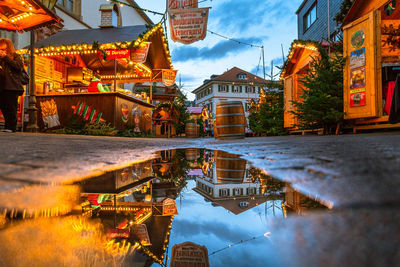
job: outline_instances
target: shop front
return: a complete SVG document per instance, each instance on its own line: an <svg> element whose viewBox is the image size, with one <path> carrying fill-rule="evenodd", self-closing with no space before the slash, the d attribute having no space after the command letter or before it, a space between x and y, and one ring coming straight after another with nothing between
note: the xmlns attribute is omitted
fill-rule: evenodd
<svg viewBox="0 0 400 267"><path fill-rule="evenodd" d="M400 3L395 0L379 0L361 1L357 0L354 4L345 18L343 24L344 46L344 55L347 59L344 74L344 103L345 119L355 121L354 132L366 129L389 128L400 127L400 111L398 107L399 96L398 92L400 84L400 33Z"/></svg>
<svg viewBox="0 0 400 267"><path fill-rule="evenodd" d="M150 28L145 25L64 31L49 37L35 44L35 73L37 104L40 129L44 129L67 125L71 116L80 116L85 122L94 122L105 121L117 129L122 130L129 126L133 126L136 132L150 132L152 128L152 96L145 93L132 93L132 87L137 83L162 81L162 71L172 69L167 43L163 33L162 25L158 24ZM25 54L30 51L22 49L18 53Z"/></svg>

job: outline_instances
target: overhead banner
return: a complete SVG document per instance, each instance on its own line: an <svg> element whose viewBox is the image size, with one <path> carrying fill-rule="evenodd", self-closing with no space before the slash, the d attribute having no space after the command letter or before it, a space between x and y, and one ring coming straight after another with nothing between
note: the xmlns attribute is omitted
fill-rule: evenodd
<svg viewBox="0 0 400 267"><path fill-rule="evenodd" d="M197 8L198 6L198 1L196 0L169 0L168 3L168 9L172 9L187 8Z"/></svg>
<svg viewBox="0 0 400 267"><path fill-rule="evenodd" d="M134 49L131 54L131 61L133 61L135 63L143 63L146 61L149 49L151 42L142 42L137 49Z"/></svg>
<svg viewBox="0 0 400 267"><path fill-rule="evenodd" d="M174 84L176 79L177 70L173 70L163 69L162 72L162 83L167 86L170 86Z"/></svg>
<svg viewBox="0 0 400 267"><path fill-rule="evenodd" d="M169 21L171 32L171 39L175 42L179 42L185 44L190 44L194 42L199 40L203 40L206 36L209 8L192 8L188 9L169 10Z"/></svg>

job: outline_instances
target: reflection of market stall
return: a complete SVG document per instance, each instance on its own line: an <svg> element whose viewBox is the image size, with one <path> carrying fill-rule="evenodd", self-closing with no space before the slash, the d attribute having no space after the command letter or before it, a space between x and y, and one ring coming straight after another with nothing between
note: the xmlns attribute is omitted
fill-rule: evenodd
<svg viewBox="0 0 400 267"><path fill-rule="evenodd" d="M347 59L344 74L344 103L345 119L351 119L355 121L354 133L358 130L369 129L400 127L400 112L396 90L400 87L400 68L399 39L400 16L399 1L394 0L386 1L371 0L365 1L356 0L344 20L343 25L344 47L344 55Z"/></svg>
<svg viewBox="0 0 400 267"><path fill-rule="evenodd" d="M160 137L169 137L176 136L176 130L174 124L174 123L178 123L178 120L179 116L178 111L172 103L160 103L153 112L153 118L152 116L154 126L155 128L154 133L155 131L155 136Z"/></svg>
<svg viewBox="0 0 400 267"><path fill-rule="evenodd" d="M82 210L84 215L94 218L99 218L109 241L106 247L111 250L117 247L126 249L128 260L136 266L150 266L153 262L162 263L169 241L169 235L174 214L176 214L175 202L171 199L162 197L162 199L154 196L154 186L157 182L153 175L152 168L152 161L148 160L114 171L105 173L95 177L79 182L83 192L81 195L83 200L82 205Z"/></svg>
<svg viewBox="0 0 400 267"><path fill-rule="evenodd" d="M157 82L162 80L162 70L168 70L172 68L167 45L161 24L149 28L145 25L120 27L62 31L36 43L35 46L36 62L35 66L36 88L38 103L43 119L47 125L42 124L42 127L51 127L45 117L58 116L62 125L66 123L69 115L74 113L88 122L105 120L118 129L122 129L126 125L133 125L137 131L151 131L151 118L152 114L150 100L145 94L136 95L124 89L126 83L139 83L151 81ZM19 50L23 54L27 54L28 50Z"/></svg>

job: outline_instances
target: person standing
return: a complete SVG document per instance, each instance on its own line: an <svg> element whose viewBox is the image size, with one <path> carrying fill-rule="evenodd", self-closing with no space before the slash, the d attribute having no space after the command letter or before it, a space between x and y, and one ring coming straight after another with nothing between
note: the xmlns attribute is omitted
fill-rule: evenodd
<svg viewBox="0 0 400 267"><path fill-rule="evenodd" d="M2 111L5 121L5 128L1 131L6 132L15 132L17 125L17 117L18 97L24 93L24 89L20 81L15 78L15 74L23 71L23 63L21 57L16 53L13 45L11 41L7 39L0 39L0 110Z"/></svg>

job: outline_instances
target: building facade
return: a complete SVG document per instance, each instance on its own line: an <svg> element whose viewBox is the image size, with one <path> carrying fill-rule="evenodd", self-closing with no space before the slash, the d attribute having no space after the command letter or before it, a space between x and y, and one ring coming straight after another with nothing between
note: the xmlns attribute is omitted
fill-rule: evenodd
<svg viewBox="0 0 400 267"><path fill-rule="evenodd" d="M311 40L318 41L327 40L329 35L332 40L336 40L335 39L340 31L339 25L335 22L334 18L339 11L341 5L344 0L304 0L296 12L297 17L298 21L298 39L303 40ZM329 22L329 34L328 33L328 20ZM328 14L328 3L329 5L329 17Z"/></svg>
<svg viewBox="0 0 400 267"><path fill-rule="evenodd" d="M217 104L222 101L238 101L242 102L245 111L246 119L248 118L251 99L258 99L260 94L261 88L264 88L269 81L238 68L235 67L220 75L212 75L209 79L205 80L201 86L191 92L196 96L195 100L196 106L201 106L206 107L208 111L212 113L212 114L215 119Z"/></svg>
<svg viewBox="0 0 400 267"><path fill-rule="evenodd" d="M105 0L57 0L54 10L57 15L64 21L58 25L43 28L35 31L37 40L42 39L55 33L61 30L70 30L83 29L98 28L102 23L101 19L102 17L100 9L101 5L115 5L115 6L112 16L115 17L115 26L128 26L149 24L153 24L150 18L141 10L126 6L117 5ZM7 38L13 41L15 48L18 49L28 46L30 43L30 33L22 33L22 34L3 31L0 31L0 38ZM138 6L134 0L126 0L127 3Z"/></svg>

